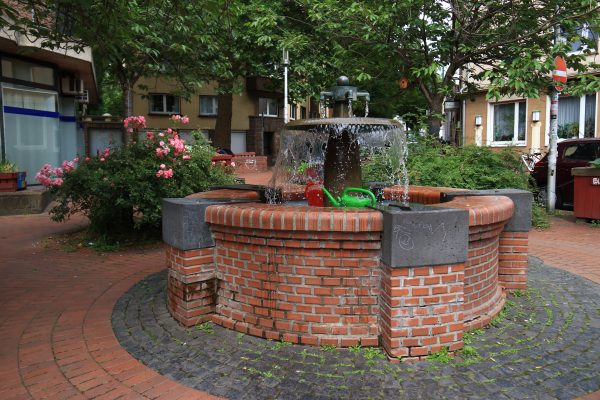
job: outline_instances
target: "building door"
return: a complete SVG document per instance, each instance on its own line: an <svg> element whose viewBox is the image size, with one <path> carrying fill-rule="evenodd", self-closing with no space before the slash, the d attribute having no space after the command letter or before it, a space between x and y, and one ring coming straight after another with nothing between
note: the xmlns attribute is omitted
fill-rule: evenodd
<svg viewBox="0 0 600 400"><path fill-rule="evenodd" d="M242 131L232 131L231 134L231 148L230 146L231 151L235 154L239 153L246 152L246 132Z"/></svg>
<svg viewBox="0 0 600 400"><path fill-rule="evenodd" d="M35 184L34 176L45 163L57 166L60 162L59 121L59 114L57 110L57 93L38 89L21 89L21 88L2 86L3 101L4 145L6 159L17 164L19 170L28 172L28 182Z"/></svg>
<svg viewBox="0 0 600 400"><path fill-rule="evenodd" d="M263 155L268 156L273 156L273 145L274 133L272 132L264 132L263 135Z"/></svg>

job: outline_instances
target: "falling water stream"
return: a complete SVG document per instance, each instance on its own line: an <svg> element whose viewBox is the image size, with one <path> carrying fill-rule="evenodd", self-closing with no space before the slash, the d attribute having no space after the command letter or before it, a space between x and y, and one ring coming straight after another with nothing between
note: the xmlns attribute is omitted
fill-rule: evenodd
<svg viewBox="0 0 600 400"><path fill-rule="evenodd" d="M337 195L345 188L358 185L367 189L376 185L380 187L400 186L404 188L403 193L390 200L407 205L408 200L407 145L405 132L399 123L391 120L370 118L326 118L294 121L286 125L282 132L279 152L275 166L271 185L283 191L292 191L304 187L310 183L323 183L328 190ZM384 177L384 181L370 182L367 175L374 170L378 177Z"/></svg>

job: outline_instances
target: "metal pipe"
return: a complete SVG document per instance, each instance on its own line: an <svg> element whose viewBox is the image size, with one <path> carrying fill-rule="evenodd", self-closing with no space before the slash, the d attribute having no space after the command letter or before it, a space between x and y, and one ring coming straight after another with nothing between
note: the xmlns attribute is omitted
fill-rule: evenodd
<svg viewBox="0 0 600 400"><path fill-rule="evenodd" d="M288 124L289 120L289 116L288 95L288 74L289 58L289 54L287 50L283 48L283 55L284 77L284 123Z"/></svg>

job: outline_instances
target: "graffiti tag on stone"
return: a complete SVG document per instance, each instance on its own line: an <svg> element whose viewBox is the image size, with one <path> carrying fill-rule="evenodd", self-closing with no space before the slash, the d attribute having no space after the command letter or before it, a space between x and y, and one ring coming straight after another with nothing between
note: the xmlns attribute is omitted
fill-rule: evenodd
<svg viewBox="0 0 600 400"><path fill-rule="evenodd" d="M446 232L444 223L441 223L435 227L431 224L420 222L409 222L405 221L402 225L394 225L393 231L395 239L400 247L401 248L408 251L415 248L415 240L425 237L428 238L435 238L437 242L441 243L445 242L446 236Z"/></svg>

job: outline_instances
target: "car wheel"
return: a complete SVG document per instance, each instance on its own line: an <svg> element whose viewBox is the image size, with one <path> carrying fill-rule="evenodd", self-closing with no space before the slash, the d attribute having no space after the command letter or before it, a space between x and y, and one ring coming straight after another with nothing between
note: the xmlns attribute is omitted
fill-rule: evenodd
<svg viewBox="0 0 600 400"><path fill-rule="evenodd" d="M556 200L555 207L556 209L565 210L573 210L569 206L564 204L563 201L562 196L559 191L557 191L556 196Z"/></svg>

